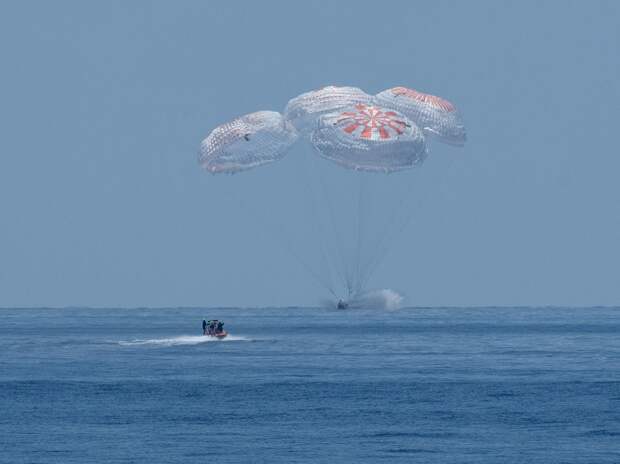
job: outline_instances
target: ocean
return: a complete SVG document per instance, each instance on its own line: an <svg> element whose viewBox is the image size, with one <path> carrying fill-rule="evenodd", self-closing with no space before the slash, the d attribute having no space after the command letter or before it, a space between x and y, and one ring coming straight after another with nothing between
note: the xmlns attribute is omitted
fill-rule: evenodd
<svg viewBox="0 0 620 464"><path fill-rule="evenodd" d="M391 311L296 308L216 309L6 309L0 310L0 463L302 463L620 463L620 308L413 308ZM201 319L222 319L231 336L215 342L201 335Z"/></svg>

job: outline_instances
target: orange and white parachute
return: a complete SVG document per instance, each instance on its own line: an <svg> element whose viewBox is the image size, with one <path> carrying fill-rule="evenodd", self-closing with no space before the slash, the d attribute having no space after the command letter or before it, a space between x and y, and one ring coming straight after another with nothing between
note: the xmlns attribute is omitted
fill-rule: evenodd
<svg viewBox="0 0 620 464"><path fill-rule="evenodd" d="M323 157L351 169L375 172L392 172L417 166L423 162L427 153L425 139L420 129L403 115L395 111L376 106L360 104L340 112L326 114L320 118L317 130L312 133L311 142Z"/></svg>
<svg viewBox="0 0 620 464"><path fill-rule="evenodd" d="M327 86L298 96L289 101L283 115L273 111L261 111L242 116L216 128L202 141L199 159L201 165L212 173L233 173L276 161L282 158L300 135L309 136L312 143L322 156L348 168L376 172L390 172L415 166L423 162L427 154L425 135L433 136L443 142L459 146L465 143L466 131L460 114L452 103L439 97L422 93L405 87L396 87L385 90L372 97L359 88Z"/></svg>
<svg viewBox="0 0 620 464"><path fill-rule="evenodd" d="M308 135L318 127L318 120L324 114L336 112L348 107L351 107L357 104L370 104L373 97L356 87L347 87L327 86L320 89L304 93L290 100L287 105L284 112L284 117L293 124L298 131L303 135Z"/></svg>
<svg viewBox="0 0 620 464"><path fill-rule="evenodd" d="M212 173L232 173L245 170L276 161L283 157L289 148L296 140L298 136L294 127L277 112L271 111L260 111L242 116L217 127L202 141L199 158L201 166Z"/></svg>
<svg viewBox="0 0 620 464"><path fill-rule="evenodd" d="M283 114L272 111L261 111L245 115L217 127L202 141L199 158L200 165L211 173L234 173L274 162L282 158L300 136L312 144L320 156L347 169L376 173L389 173L420 166L427 157L427 134L447 143L463 146L466 136L461 116L453 105L444 99L402 87L388 89L373 97L357 87L328 87L301 94L288 102ZM340 277L350 305L357 306L381 304L372 295L382 294L398 304L398 294L395 299L389 292L370 293L364 292L368 280L385 255L395 230L402 230L412 216L405 210L405 202L390 202L388 209L379 204L379 215L368 220L361 220L367 197L362 190L368 176L376 179L381 186L397 188L398 184L413 185L407 176L391 176L388 182L376 175L366 176L358 172L353 177L361 183L356 208L352 207L355 202L350 195L350 184L338 184L338 191L331 195L325 192L324 198L329 201L328 208L313 208L319 222L321 213L327 210L333 233L328 233L313 254L321 261L319 272L299 259L312 276L336 298L341 294L333 284L332 276ZM357 224L357 240L349 240L354 234L343 233L340 239L335 219L342 218L344 226ZM343 214L334 214L331 209L337 201L344 207ZM315 229L319 235L327 230L320 222ZM413 195L400 192L396 198L405 200ZM276 227L286 241L290 238L284 229ZM363 228L378 225L376 233ZM357 221L347 213L358 211ZM320 185L325 189L326 184L321 178ZM320 163L327 169L329 163Z"/></svg>
<svg viewBox="0 0 620 464"><path fill-rule="evenodd" d="M466 138L466 132L461 115L453 104L443 98L428 94L404 87L395 87L383 91L375 96L374 100L377 104L399 111L416 124L427 134L432 136L445 143L460 146L464 145Z"/></svg>

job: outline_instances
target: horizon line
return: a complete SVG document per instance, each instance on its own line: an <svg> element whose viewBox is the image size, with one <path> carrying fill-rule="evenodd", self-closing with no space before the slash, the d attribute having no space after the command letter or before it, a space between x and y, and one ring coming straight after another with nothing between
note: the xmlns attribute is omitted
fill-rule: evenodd
<svg viewBox="0 0 620 464"><path fill-rule="evenodd" d="M332 309L331 306L294 305L278 306L162 306L90 306L68 305L66 306L0 306L0 310L74 310L78 309L87 310L193 310L203 309L201 310L236 310L295 309ZM404 306L394 310L429 309L620 309L620 305L577 305L573 306L552 304L546 305L418 305ZM351 310L370 309L374 308L351 308Z"/></svg>

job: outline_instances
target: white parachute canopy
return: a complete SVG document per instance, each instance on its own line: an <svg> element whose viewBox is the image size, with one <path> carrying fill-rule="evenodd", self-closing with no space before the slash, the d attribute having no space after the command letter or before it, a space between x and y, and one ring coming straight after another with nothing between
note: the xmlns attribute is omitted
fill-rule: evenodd
<svg viewBox="0 0 620 464"><path fill-rule="evenodd" d="M392 172L417 166L423 162L427 153L425 139L420 129L403 115L398 112L376 106L368 106L363 103L341 112L326 114L320 118L317 130L311 135L311 142L323 157L350 169L374 172Z"/></svg>
<svg viewBox="0 0 620 464"><path fill-rule="evenodd" d="M202 141L199 158L199 162L202 167L212 173L232 173L249 169L281 159L286 153L288 149L296 140L298 135L294 127L277 112L271 111L258 111L240 117L217 127Z"/></svg>
<svg viewBox="0 0 620 464"><path fill-rule="evenodd" d="M373 97L367 94L362 90L356 87L347 87L327 86L320 89L304 93L290 100L287 105L284 112L284 117L291 122L302 135L308 135L317 128L317 124L319 119L323 114L335 112L360 103L365 104L370 104Z"/></svg>
<svg viewBox="0 0 620 464"><path fill-rule="evenodd" d="M331 162L324 162L308 150L291 160L299 175L270 177L269 171L263 171L255 178L270 182L280 179L285 182L282 188L259 189L259 194L274 196L268 199L252 195L253 206L247 208L250 215L255 213L257 222L269 220L278 223L272 231L312 276L336 298L341 298L340 285L345 291L351 307L399 307L400 296L391 291L366 292L367 284L385 256L396 234L402 231L412 217L411 200L420 198L410 190L417 185L405 172L386 177L374 173L393 173L421 165L427 157L427 135L453 145L463 145L467 137L461 116L453 104L441 98L403 87L387 89L373 97L356 87L327 87L302 94L289 101L283 114L272 111L260 111L242 116L215 128L201 143L199 161L202 167L212 173L234 173L274 162L282 158L300 136L309 141L319 155ZM285 214L260 214L260 207L271 209L286 190L288 200L281 205L293 208ZM308 229L301 229L300 225L312 227L311 235L316 238L314 246L306 240ZM301 231L297 247L293 236L297 228ZM294 197L296 185L302 194L297 202ZM345 169L333 168L334 162ZM237 179L224 183L232 186ZM240 190L232 187L233 196ZM245 207L245 198L239 205Z"/></svg>
<svg viewBox="0 0 620 464"><path fill-rule="evenodd" d="M445 143L458 146L464 145L466 138L466 132L461 115L452 103L442 98L404 87L395 87L382 91L374 97L376 104L399 111L416 124L427 134L432 136Z"/></svg>

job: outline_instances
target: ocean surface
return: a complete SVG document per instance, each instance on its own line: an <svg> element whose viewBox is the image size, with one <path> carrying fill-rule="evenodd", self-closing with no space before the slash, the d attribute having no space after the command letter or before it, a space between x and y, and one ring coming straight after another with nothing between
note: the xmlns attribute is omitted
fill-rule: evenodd
<svg viewBox="0 0 620 464"><path fill-rule="evenodd" d="M306 463L620 463L620 308L417 308L395 310L257 309L0 309L0 463ZM202 318L224 320L231 335L221 342L200 335Z"/></svg>

